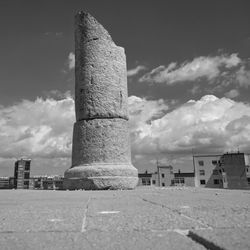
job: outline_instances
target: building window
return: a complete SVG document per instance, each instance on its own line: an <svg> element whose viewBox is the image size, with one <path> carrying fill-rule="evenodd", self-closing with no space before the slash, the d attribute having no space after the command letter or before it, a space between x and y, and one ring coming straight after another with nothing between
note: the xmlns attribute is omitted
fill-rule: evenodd
<svg viewBox="0 0 250 250"><path fill-rule="evenodd" d="M203 185L207 184L206 183L206 181L204 180L200 180L200 184Z"/></svg>
<svg viewBox="0 0 250 250"><path fill-rule="evenodd" d="M30 175L30 173L24 173L24 179L29 179Z"/></svg>
<svg viewBox="0 0 250 250"><path fill-rule="evenodd" d="M204 166L204 161L198 161L199 166Z"/></svg>
<svg viewBox="0 0 250 250"><path fill-rule="evenodd" d="M217 169L214 169L213 171L213 175L218 175L218 173L219 173Z"/></svg>
<svg viewBox="0 0 250 250"><path fill-rule="evenodd" d="M161 175L163 179L165 177L166 176L162 173Z"/></svg>
<svg viewBox="0 0 250 250"><path fill-rule="evenodd" d="M156 184L156 181L154 180L152 180L152 184Z"/></svg>
<svg viewBox="0 0 250 250"><path fill-rule="evenodd" d="M150 185L150 179L144 178L142 178L142 185Z"/></svg>
<svg viewBox="0 0 250 250"><path fill-rule="evenodd" d="M215 165L217 165L217 160L212 160L212 164Z"/></svg>
<svg viewBox="0 0 250 250"><path fill-rule="evenodd" d="M247 181L250 186L250 178L247 178Z"/></svg>
<svg viewBox="0 0 250 250"><path fill-rule="evenodd" d="M177 177L175 178L171 181L172 186L173 185L177 185L176 186L180 185L184 185L185 183L185 179L182 177Z"/></svg>
<svg viewBox="0 0 250 250"><path fill-rule="evenodd" d="M214 179L214 184L217 185L219 184L219 179Z"/></svg>
<svg viewBox="0 0 250 250"><path fill-rule="evenodd" d="M205 170L199 170L200 175L205 175Z"/></svg>
<svg viewBox="0 0 250 250"><path fill-rule="evenodd" d="M165 183L162 183L163 188L165 185Z"/></svg>
<svg viewBox="0 0 250 250"><path fill-rule="evenodd" d="M30 170L30 162L26 162L25 165L25 170Z"/></svg>
<svg viewBox="0 0 250 250"><path fill-rule="evenodd" d="M27 186L29 186L29 181L24 181L24 185Z"/></svg>

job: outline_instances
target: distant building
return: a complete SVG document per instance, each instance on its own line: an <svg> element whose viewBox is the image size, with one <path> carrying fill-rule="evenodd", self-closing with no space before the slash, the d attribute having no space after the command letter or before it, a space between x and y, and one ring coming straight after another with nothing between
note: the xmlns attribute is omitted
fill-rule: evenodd
<svg viewBox="0 0 250 250"><path fill-rule="evenodd" d="M170 186L172 182L172 181L174 178L173 167L171 165L167 166L159 165L157 166L158 180L158 186L163 186L161 187Z"/></svg>
<svg viewBox="0 0 250 250"><path fill-rule="evenodd" d="M64 179L64 177L60 176L34 176L33 179L33 183L34 189L51 190L62 190L64 189L63 185Z"/></svg>
<svg viewBox="0 0 250 250"><path fill-rule="evenodd" d="M142 185L159 186L163 187L172 186L195 186L194 177L194 173L182 173L181 174L180 169L178 173L174 173L173 171L173 167L171 165L167 166L162 165L158 165L157 167L157 171L154 173L148 173L147 171L144 173L139 173L138 176L139 177L139 181L138 186Z"/></svg>
<svg viewBox="0 0 250 250"><path fill-rule="evenodd" d="M29 189L34 189L35 181L36 180L32 177L30 177L29 182Z"/></svg>
<svg viewBox="0 0 250 250"><path fill-rule="evenodd" d="M250 186L250 166L246 166L246 173L248 185Z"/></svg>
<svg viewBox="0 0 250 250"><path fill-rule="evenodd" d="M14 178L12 177L0 177L0 189L13 189L14 187Z"/></svg>
<svg viewBox="0 0 250 250"><path fill-rule="evenodd" d="M155 186L159 186L159 176L157 171L153 173L152 172L152 176L151 185Z"/></svg>
<svg viewBox="0 0 250 250"><path fill-rule="evenodd" d="M144 173L139 173L138 176L138 185L141 186L151 186L152 184L152 173L147 173L147 171Z"/></svg>
<svg viewBox="0 0 250 250"><path fill-rule="evenodd" d="M193 156L193 161L195 173L195 186L198 187L221 188L240 189L248 187L247 180L247 174L246 176L247 168L245 162L245 158L244 153L236 152L238 153L229 153L221 155L197 155Z"/></svg>
<svg viewBox="0 0 250 250"><path fill-rule="evenodd" d="M180 169L178 173L174 173L174 179L171 181L171 185L178 186L189 186L194 187L195 185L195 173L193 172L188 173L184 173L180 172Z"/></svg>
<svg viewBox="0 0 250 250"><path fill-rule="evenodd" d="M249 187L250 185L250 155L245 155L245 159L246 169L246 174L248 185Z"/></svg>
<svg viewBox="0 0 250 250"><path fill-rule="evenodd" d="M29 189L30 170L31 161L30 159L21 158L21 159L16 161L15 163L14 176L14 188L19 189Z"/></svg>

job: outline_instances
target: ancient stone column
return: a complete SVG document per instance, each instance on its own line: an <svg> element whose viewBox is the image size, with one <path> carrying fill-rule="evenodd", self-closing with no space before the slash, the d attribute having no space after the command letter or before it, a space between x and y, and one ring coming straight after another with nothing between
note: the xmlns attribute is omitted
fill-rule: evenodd
<svg viewBox="0 0 250 250"><path fill-rule="evenodd" d="M79 12L75 18L75 100L76 122L74 125L73 137L72 160L72 167L65 172L65 189L132 189L137 185L138 179L138 174L137 169L132 166L129 135L127 95L127 82L126 59L123 47L116 46L108 32L89 13Z"/></svg>

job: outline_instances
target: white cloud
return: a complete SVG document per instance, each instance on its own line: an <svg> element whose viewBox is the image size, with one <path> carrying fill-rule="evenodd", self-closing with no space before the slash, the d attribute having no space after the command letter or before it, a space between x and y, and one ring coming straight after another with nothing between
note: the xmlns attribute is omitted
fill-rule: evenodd
<svg viewBox="0 0 250 250"><path fill-rule="evenodd" d="M241 63L241 59L239 58L237 54L233 54L229 55L224 55L212 57L199 57L194 59L190 62L184 62L178 67L177 63L170 63L167 67L163 66L160 66L154 69L150 72L141 77L139 81L144 82L165 83L171 85L177 82L194 81L203 77L209 80L211 80L219 76L221 72L221 67L228 69L235 67Z"/></svg>
<svg viewBox="0 0 250 250"><path fill-rule="evenodd" d="M200 85L195 85L188 91L191 93L193 94L191 95L195 95L201 92L201 88Z"/></svg>
<svg viewBox="0 0 250 250"><path fill-rule="evenodd" d="M59 90L53 89L55 90L45 91L44 90L44 94L48 99L52 99L59 100L67 98L72 98L72 94L70 90L68 90L64 92L63 92Z"/></svg>
<svg viewBox="0 0 250 250"><path fill-rule="evenodd" d="M69 70L71 70L75 68L75 54L72 52L70 52L68 56L68 64L67 62Z"/></svg>
<svg viewBox="0 0 250 250"><path fill-rule="evenodd" d="M225 96L228 98L235 98L239 96L240 94L238 90L237 89L233 89L225 93Z"/></svg>
<svg viewBox="0 0 250 250"><path fill-rule="evenodd" d="M137 75L138 73L144 70L146 70L146 67L142 65L139 65L135 68L131 69L127 71L127 76L130 77Z"/></svg>
<svg viewBox="0 0 250 250"><path fill-rule="evenodd" d="M152 120L150 124L144 121L153 119L153 113L144 112L145 116L142 117L138 116L134 118L135 123L132 128L132 147L135 154L164 153L178 153L185 152L190 154L193 148L196 152L223 152L229 150L236 149L239 145L242 150L250 149L250 106L248 105L225 98L220 99L214 96L210 95L202 97L199 101L190 101L178 108L164 115L158 119ZM143 107L148 105L144 104L140 109L136 105L132 105L133 112L136 113L137 109L143 112ZM155 112L157 112L157 105L160 111L162 108L155 102Z"/></svg>
<svg viewBox="0 0 250 250"><path fill-rule="evenodd" d="M247 70L244 64L236 73L236 79L239 85L239 86L247 88L250 86L250 70Z"/></svg>
<svg viewBox="0 0 250 250"><path fill-rule="evenodd" d="M147 100L144 98L142 98L134 96L130 96L128 99L129 109L130 123L131 133L137 136L138 135L141 137L150 133L150 129L151 125L150 124L152 120L157 118L163 116L166 111L168 110L168 106L166 105L162 99L158 100Z"/></svg>
<svg viewBox="0 0 250 250"><path fill-rule="evenodd" d="M71 148L72 128L74 120L74 102L72 98L68 97L67 98L57 101L53 99L45 99L37 98L34 102L26 100L9 107L0 107L0 157L6 158L19 157L25 155L29 157L43 157L48 158L65 157L69 157L71 153Z"/></svg>
<svg viewBox="0 0 250 250"><path fill-rule="evenodd" d="M250 105L224 98L220 99L212 95L202 97L200 100L191 100L170 112L168 103L163 100L150 100L134 96L128 98L129 105L131 136L131 141L134 159L142 162L143 154L145 159L155 160L158 154L166 155L177 154L190 154L193 148L195 152L201 152L205 153L216 152L222 152L238 148L239 146L242 151L250 149ZM25 155L37 160L32 162L38 170L41 158L46 159L47 169L50 167L49 162L54 164L56 159L60 159L60 163L65 160L64 164L60 164L56 167L58 171L63 165L61 175L70 162L73 124L75 120L74 109L74 101L70 96L60 100L38 98L34 101L24 100L21 102L9 107L0 106L0 159L11 159Z"/></svg>

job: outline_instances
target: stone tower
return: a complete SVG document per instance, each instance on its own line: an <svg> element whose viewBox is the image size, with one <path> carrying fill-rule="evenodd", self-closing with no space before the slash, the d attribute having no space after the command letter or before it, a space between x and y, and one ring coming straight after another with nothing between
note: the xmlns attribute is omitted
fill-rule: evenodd
<svg viewBox="0 0 250 250"><path fill-rule="evenodd" d="M108 32L90 14L83 12L78 12L75 18L75 100L76 122L74 125L73 137L72 160L72 167L65 172L65 189L133 189L137 185L138 179L138 174L137 169L132 167L129 134L127 95L127 81L126 58L123 47L116 46Z"/></svg>

